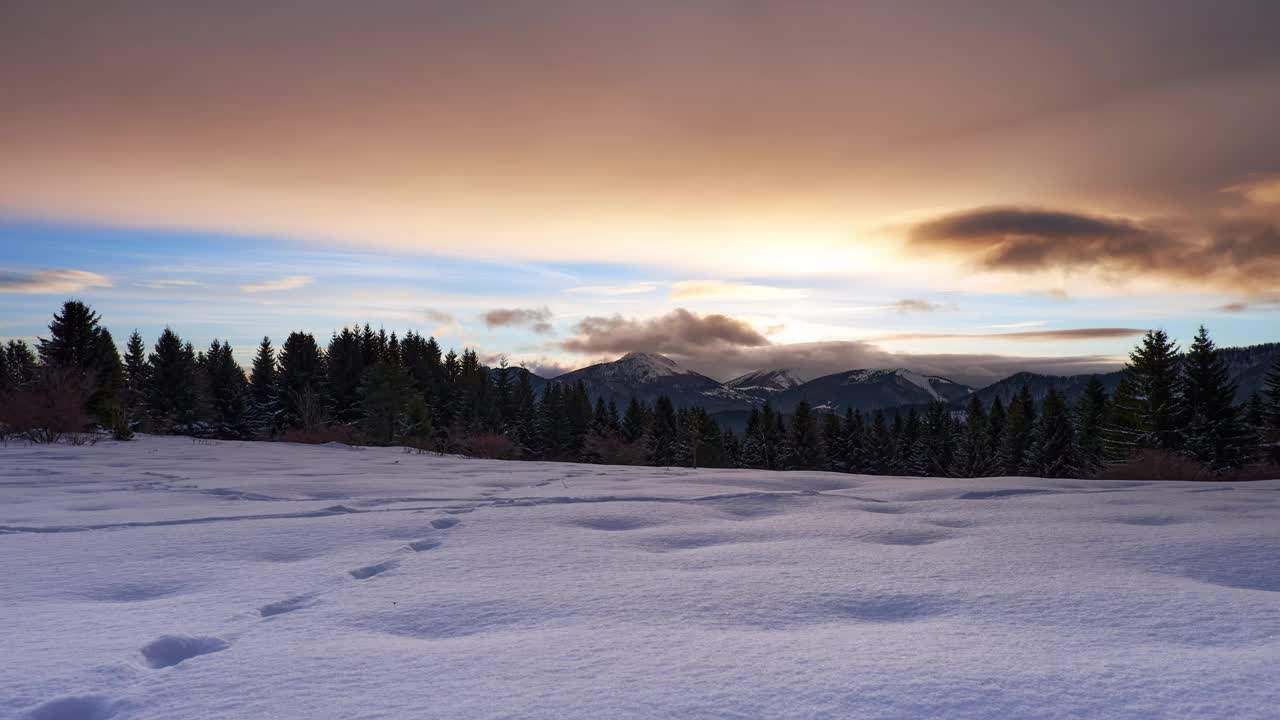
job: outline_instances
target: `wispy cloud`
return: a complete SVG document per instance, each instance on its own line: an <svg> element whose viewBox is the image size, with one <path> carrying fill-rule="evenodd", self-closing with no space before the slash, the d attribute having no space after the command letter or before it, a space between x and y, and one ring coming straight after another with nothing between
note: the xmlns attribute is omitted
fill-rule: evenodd
<svg viewBox="0 0 1280 720"><path fill-rule="evenodd" d="M301 288L315 282L313 277L298 275L300 276L291 276L255 283L240 285L241 292L252 293L286 291Z"/></svg>
<svg viewBox="0 0 1280 720"><path fill-rule="evenodd" d="M423 315L428 321L439 324L446 325L452 324L456 321L454 317L451 313L431 308L427 308L423 310Z"/></svg>
<svg viewBox="0 0 1280 720"><path fill-rule="evenodd" d="M1096 327L997 333L904 333L886 335L870 339L873 342L904 340L931 340L935 339L948 340L967 339L990 340L1037 341L1113 339L1139 336L1145 333L1147 329L1118 327Z"/></svg>
<svg viewBox="0 0 1280 720"><path fill-rule="evenodd" d="M638 282L630 284L611 286L602 285L573 287L564 290L565 293L572 294L610 296L620 296L642 294L653 292L658 288L659 283L653 282Z"/></svg>
<svg viewBox="0 0 1280 720"><path fill-rule="evenodd" d="M53 269L32 271L12 271L0 270L0 293L49 294L78 292L92 287L112 287L112 282L107 276L94 272L66 269Z"/></svg>
<svg viewBox="0 0 1280 720"><path fill-rule="evenodd" d="M915 299L909 298L900 300L893 304L893 308L900 313L925 312L937 312L945 307L940 304L921 299Z"/></svg>
<svg viewBox="0 0 1280 720"><path fill-rule="evenodd" d="M795 289L748 283L713 280L688 280L674 283L671 288L671 299L680 301L699 300L759 301L801 298L805 292Z"/></svg>

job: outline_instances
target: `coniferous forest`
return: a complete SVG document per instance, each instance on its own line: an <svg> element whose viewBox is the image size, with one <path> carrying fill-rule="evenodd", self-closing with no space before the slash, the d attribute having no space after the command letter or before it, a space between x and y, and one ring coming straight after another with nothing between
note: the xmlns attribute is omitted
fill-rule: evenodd
<svg viewBox="0 0 1280 720"><path fill-rule="evenodd" d="M816 470L885 475L975 477L1007 475L1203 479L1274 476L1280 430L1280 358L1271 367L1264 390L1238 406L1225 363L1203 326L1184 353L1161 329L1148 332L1130 354L1120 385L1112 394L1094 377L1081 397L1071 402L1053 388L1037 402L1025 386L1006 404L998 396L988 405L973 395L962 409L938 400L922 410L820 413L803 401L789 415L775 411L767 402L751 410L743 433L725 430L701 407L676 407L664 396L651 405L633 399L623 407L591 396L584 384L543 383L536 391L529 372L500 360L494 367L483 366L475 350L443 351L434 338L375 331L368 325L336 331L323 346L311 333L293 332L281 344L263 337L248 373L235 361L230 343L217 341L199 350L168 327L151 343L134 331L120 348L97 314L83 302L66 301L35 348L15 339L0 351L0 434L33 442L91 442L104 435L127 441L136 432L187 435L194 438L404 446L412 450L495 458L666 466L739 467L777 470Z"/></svg>

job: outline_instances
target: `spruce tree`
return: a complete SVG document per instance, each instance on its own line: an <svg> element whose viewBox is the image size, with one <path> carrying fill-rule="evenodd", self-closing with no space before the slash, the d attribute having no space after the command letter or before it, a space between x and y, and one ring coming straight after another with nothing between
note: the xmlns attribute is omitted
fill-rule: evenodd
<svg viewBox="0 0 1280 720"><path fill-rule="evenodd" d="M1092 477L1102 470L1106 458L1105 429L1109 421L1110 401L1102 381L1096 376L1092 376L1089 381L1076 409L1078 459L1078 472L1085 477Z"/></svg>
<svg viewBox="0 0 1280 720"><path fill-rule="evenodd" d="M30 384L35 380L38 364L36 356L29 345L23 340L10 340L4 349L12 385L16 387L22 387Z"/></svg>
<svg viewBox="0 0 1280 720"><path fill-rule="evenodd" d="M958 477L987 477L993 473L995 466L995 454L990 445L990 432L987 413L977 394L970 396L965 417L956 446L956 452L951 474Z"/></svg>
<svg viewBox="0 0 1280 720"><path fill-rule="evenodd" d="M797 405L792 415L789 439L790 468L806 470L820 469L824 463L820 434L810 406L807 400L801 400Z"/></svg>
<svg viewBox="0 0 1280 720"><path fill-rule="evenodd" d="M278 415L279 411L277 367L275 353L269 337L264 336L259 345L253 361L249 385L249 429L253 437L263 439L271 437L278 428Z"/></svg>
<svg viewBox="0 0 1280 720"><path fill-rule="evenodd" d="M1124 392L1116 391L1115 414L1108 433L1111 454L1124 458L1135 450L1144 449L1178 450L1185 416L1180 375L1181 371L1177 347L1163 330L1153 330L1146 334L1140 344L1130 355L1124 371Z"/></svg>
<svg viewBox="0 0 1280 720"><path fill-rule="evenodd" d="M914 453L914 474L940 477L946 477L953 463L955 451L955 433L948 406L944 401L937 400L930 403L922 423L921 435Z"/></svg>
<svg viewBox="0 0 1280 720"><path fill-rule="evenodd" d="M866 473L866 427L864 418L861 411L848 407L843 426L844 439L843 452L845 463L844 471L855 473Z"/></svg>
<svg viewBox="0 0 1280 720"><path fill-rule="evenodd" d="M882 410L877 409L873 414L871 424L866 434L866 439L864 451L863 472L874 475L888 475L894 452L892 435Z"/></svg>
<svg viewBox="0 0 1280 720"><path fill-rule="evenodd" d="M677 438L677 425L674 407L670 398L664 395L659 397L655 402L653 418L649 435L648 452L649 459L652 464L658 466L669 466L674 464L675 458Z"/></svg>
<svg viewBox="0 0 1280 720"><path fill-rule="evenodd" d="M1008 476L1018 475L1024 472L1031 435L1035 422L1035 405L1028 387L1024 384L1011 401L1007 411L1002 441L997 456L997 463L1002 474Z"/></svg>
<svg viewBox="0 0 1280 720"><path fill-rule="evenodd" d="M362 416L360 422L366 434L374 443L389 445L410 434L420 436L424 433L422 409L414 404L422 402L413 385L413 378L398 361L389 356L376 362L367 370L361 383L359 406ZM411 409L418 417L410 417Z"/></svg>
<svg viewBox="0 0 1280 720"><path fill-rule="evenodd" d="M49 337L39 339L38 352L41 363L47 368L80 375L79 386L94 388L87 398L86 409L102 425L112 425L119 411L121 392L124 380L123 365L111 335L99 322L100 317L85 304L76 300L69 300L63 304L60 312L55 314L49 326Z"/></svg>
<svg viewBox="0 0 1280 720"><path fill-rule="evenodd" d="M622 435L624 442L633 443L637 442L645 435L648 423L644 409L636 397L632 395L622 420Z"/></svg>
<svg viewBox="0 0 1280 720"><path fill-rule="evenodd" d="M203 384L198 381L194 355L171 328L166 327L160 335L148 360L149 365L150 385L146 400L151 422L156 429L164 431L174 430L189 431L198 418L200 407L199 390Z"/></svg>
<svg viewBox="0 0 1280 720"><path fill-rule="evenodd" d="M132 423L138 423L146 417L146 395L150 380L150 366L147 360L145 344L139 332L135 329L131 334L127 343L124 363L125 381L124 404L128 419Z"/></svg>
<svg viewBox="0 0 1280 720"><path fill-rule="evenodd" d="M327 387L330 399L333 419L341 423L352 423L359 419L362 413L362 386L366 371L372 366L366 364L367 358L379 356L375 343L369 348L362 347L361 335L349 328L345 328L331 337L326 354Z"/></svg>
<svg viewBox="0 0 1280 720"><path fill-rule="evenodd" d="M1201 326L1185 357L1181 393L1183 400L1185 422L1179 429L1181 435L1178 444L1186 455L1218 472L1243 465L1250 459L1253 442L1250 432L1244 425L1234 401L1237 386L1229 378L1228 372L1205 328Z"/></svg>
<svg viewBox="0 0 1280 720"><path fill-rule="evenodd" d="M208 397L214 436L226 439L250 439L253 435L250 419L251 404L248 383L243 371L235 360L232 348L228 342L219 343L215 338L205 356L205 369L207 377Z"/></svg>
<svg viewBox="0 0 1280 720"><path fill-rule="evenodd" d="M1280 431L1280 353L1278 353L1264 381L1264 397L1263 410L1264 418L1267 427L1274 431Z"/></svg>
<svg viewBox="0 0 1280 720"><path fill-rule="evenodd" d="M741 443L740 462L743 467L757 469L765 467L763 436L761 424L761 415L758 407L753 406L748 415L744 436Z"/></svg>
<svg viewBox="0 0 1280 720"><path fill-rule="evenodd" d="M323 422L325 415L325 360L315 339L310 333L293 332L288 337L280 350L278 358L278 394L281 410L280 415L284 426L290 428L310 428Z"/></svg>
<svg viewBox="0 0 1280 720"><path fill-rule="evenodd" d="M1073 423L1065 401L1055 388L1050 387L1041 406L1041 411L1035 421L1022 468L1023 473L1045 478L1065 478L1079 475Z"/></svg>
<svg viewBox="0 0 1280 720"><path fill-rule="evenodd" d="M846 470L845 454L846 446L840 416L830 411L822 414L822 426L821 430L822 442L822 450L825 460L825 469L831 471L838 472Z"/></svg>

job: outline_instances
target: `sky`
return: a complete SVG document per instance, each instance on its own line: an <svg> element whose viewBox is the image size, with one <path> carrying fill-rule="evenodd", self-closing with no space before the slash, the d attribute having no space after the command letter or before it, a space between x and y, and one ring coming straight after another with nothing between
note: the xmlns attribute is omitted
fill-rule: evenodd
<svg viewBox="0 0 1280 720"><path fill-rule="evenodd" d="M1162 327L1184 343L1203 322L1222 346L1280 340L1280 5L1270 1L894 2L387 2L14 2L0 11L0 338L36 338L67 297L90 302L120 341L136 327L150 343L167 324L198 345L227 338L245 362L260 338L304 329L323 337L350 322L435 335L446 347L472 347L548 375L636 350L656 350L719 380L764 367L792 367L808 377L862 366L905 366L976 383L1022 369L1066 373L1115 368L1145 329Z"/></svg>

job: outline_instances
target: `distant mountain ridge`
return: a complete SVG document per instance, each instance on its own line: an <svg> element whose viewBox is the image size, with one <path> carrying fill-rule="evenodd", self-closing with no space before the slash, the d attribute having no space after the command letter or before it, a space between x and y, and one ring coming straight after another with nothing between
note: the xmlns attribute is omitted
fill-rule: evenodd
<svg viewBox="0 0 1280 720"><path fill-rule="evenodd" d="M748 407L755 402L754 398L704 375L681 368L674 360L656 353L632 352L612 362L601 363L566 373L553 379L554 382L570 384L582 381L592 396L615 402L622 408L634 397L651 405L659 396L666 395L678 407L702 406L711 413Z"/></svg>
<svg viewBox="0 0 1280 720"><path fill-rule="evenodd" d="M664 394L678 407L701 406L712 413L744 413L766 401L782 412L791 412L803 400L818 410L841 413L850 408L865 412L907 406L922 406L939 399L960 407L974 394L986 405L999 396L1005 403L1025 385L1036 399L1043 398L1051 386L1071 400L1080 397L1092 375L1055 376L1022 371L978 389L940 376L922 374L905 368L875 368L847 370L808 380L792 369L776 368L750 372L723 383L682 367L674 360L658 353L632 352L612 362L600 363L552 378L550 382L567 383L583 382L590 394L618 404L621 409L633 396L649 404ZM1242 402L1261 389L1269 367L1280 352L1280 342L1237 348L1225 348L1221 350L1232 378L1238 385L1236 400ZM1096 374L1110 394L1119 384L1122 372Z"/></svg>

